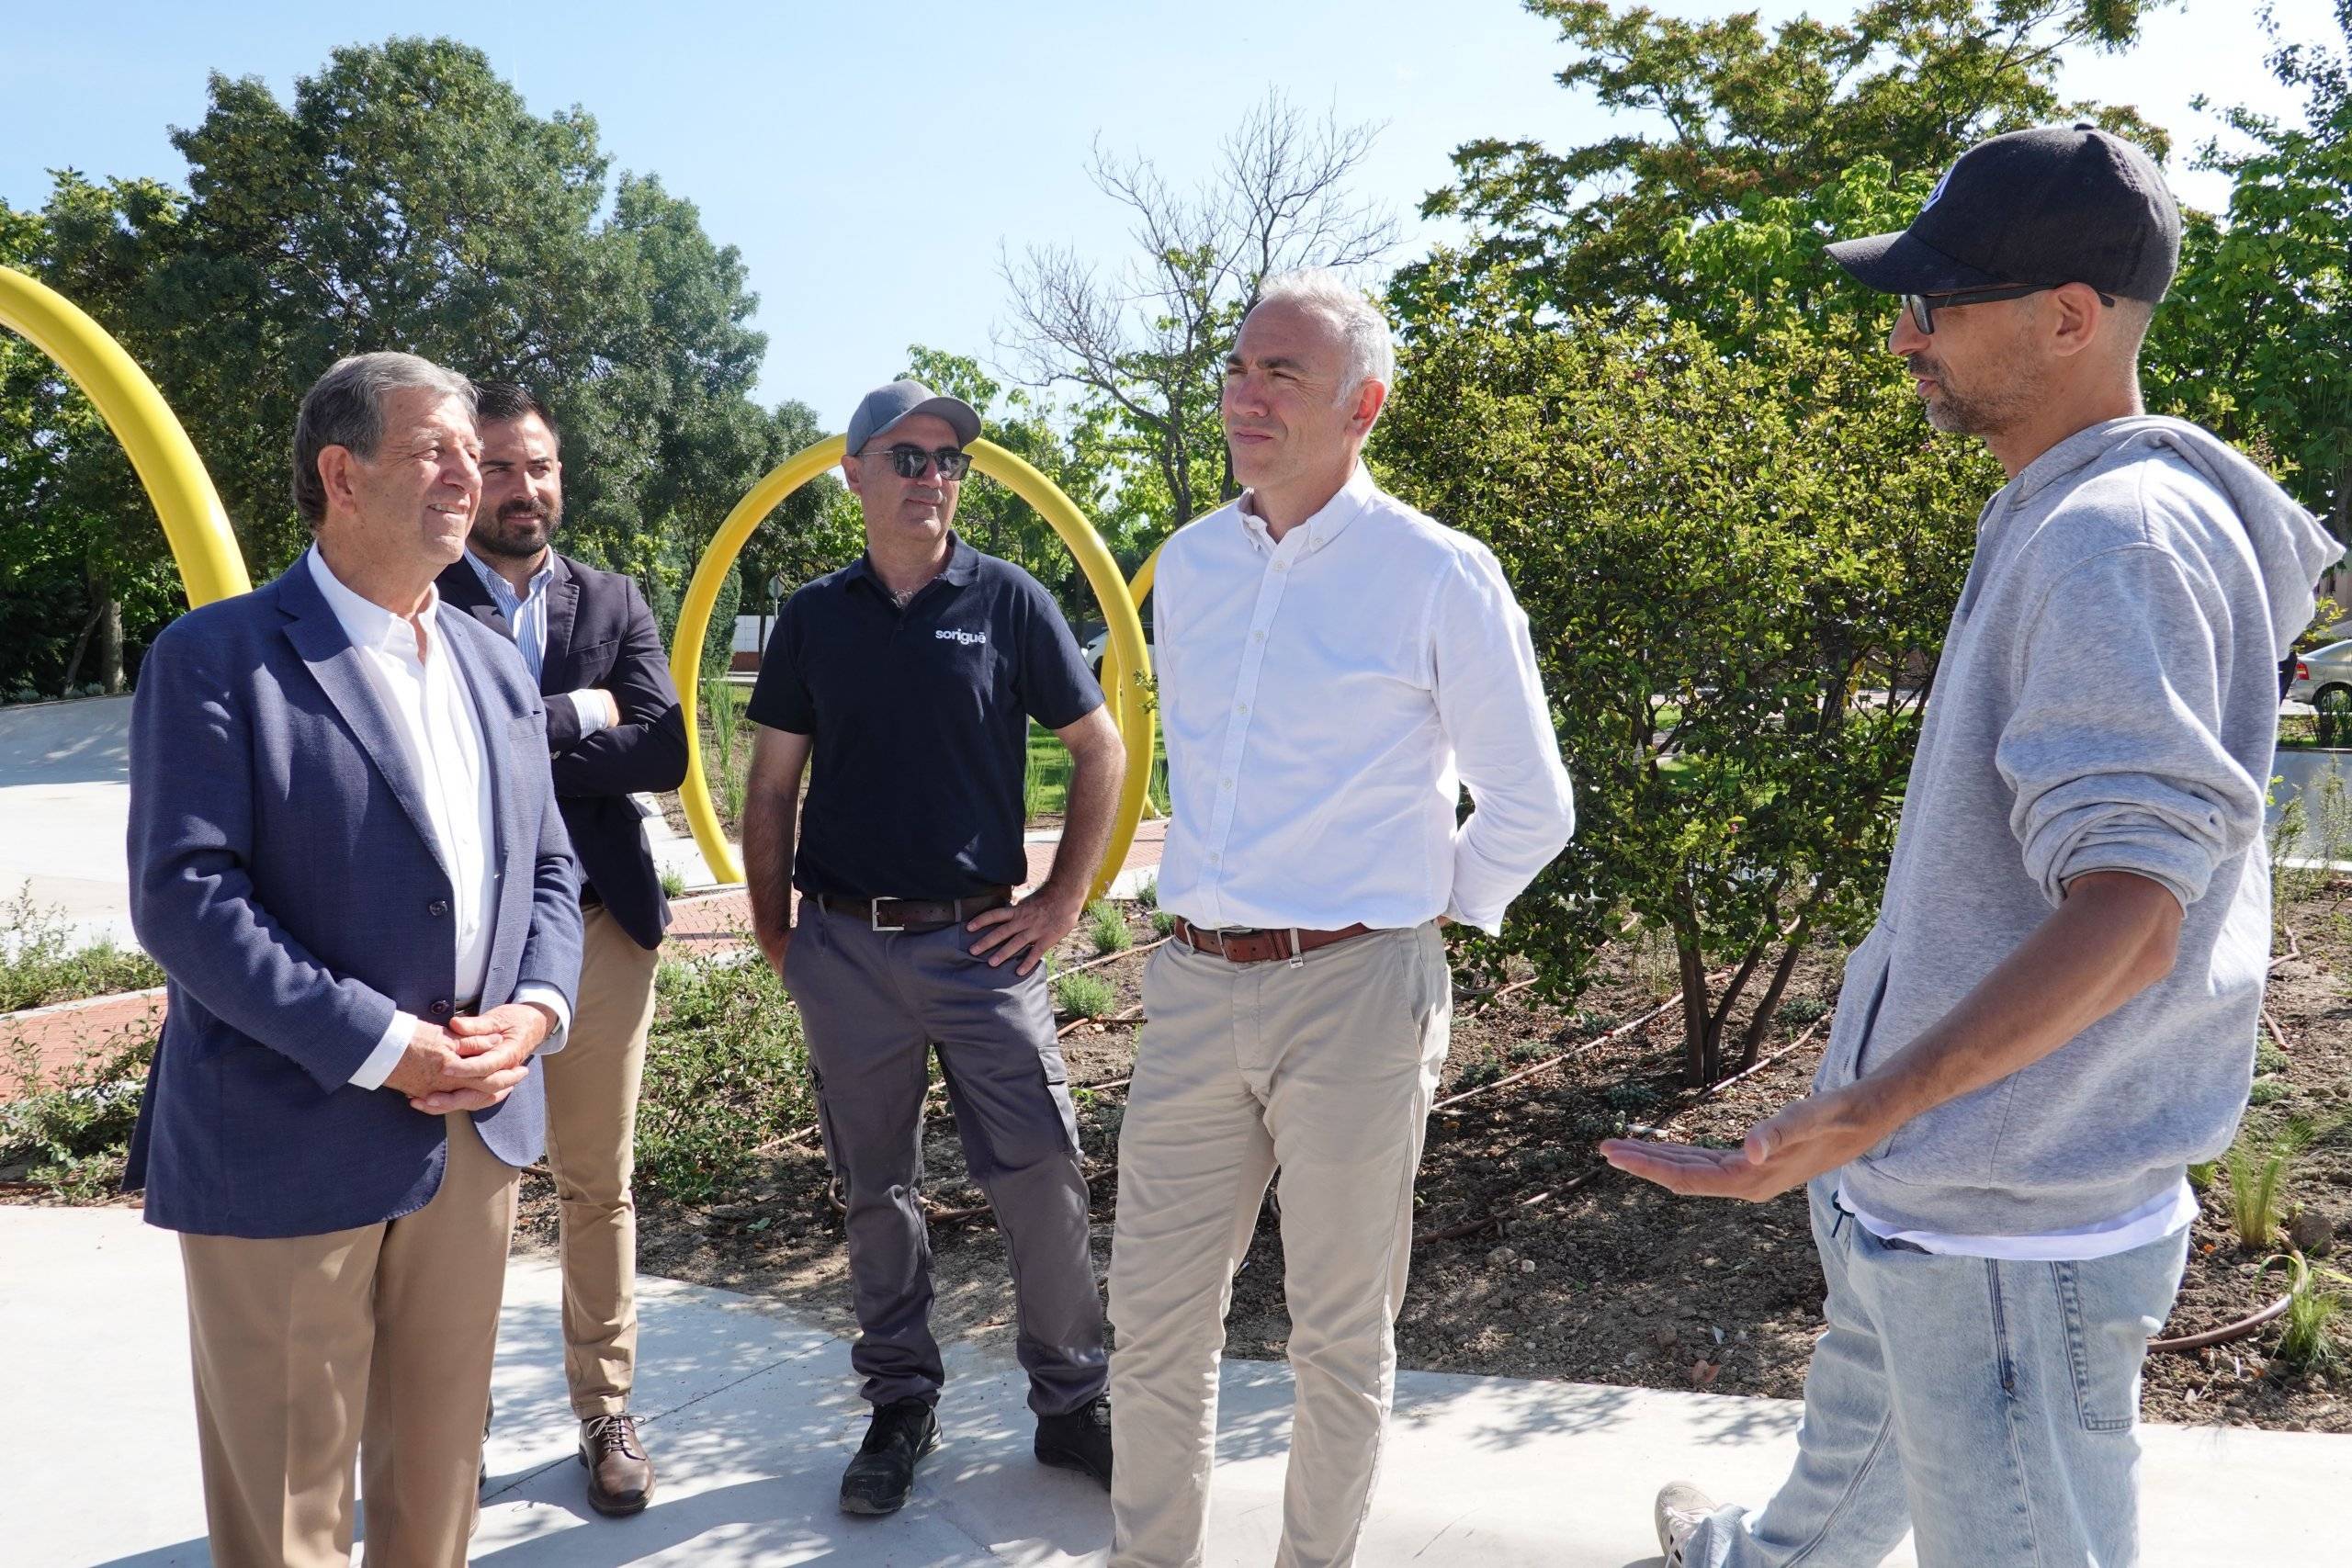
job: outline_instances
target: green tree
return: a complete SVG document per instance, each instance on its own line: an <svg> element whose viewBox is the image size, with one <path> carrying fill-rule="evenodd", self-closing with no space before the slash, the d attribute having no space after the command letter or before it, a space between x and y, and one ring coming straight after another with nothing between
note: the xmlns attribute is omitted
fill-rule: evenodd
<svg viewBox="0 0 2352 1568"><path fill-rule="evenodd" d="M1761 327L1747 353L1724 355L1694 327L1653 314L1622 324L1586 315L1541 331L1501 279L1488 281L1415 335L1375 445L1374 468L1399 494L1494 547L1525 609L1579 800L1577 837L1517 905L1502 942L1471 948L1486 964L1523 950L1555 993L1573 993L1597 953L1633 922L1667 934L1679 956L1689 1081L1702 1085L1754 1058L1798 959L1816 934L1852 941L1866 928L1877 899L1933 661L1963 573L1976 511L1999 474L1978 447L1928 440L1902 378L1816 334Z"/></svg>
<svg viewBox="0 0 2352 1568"><path fill-rule="evenodd" d="M1867 156L1900 171L1940 170L1974 141L2000 131L2063 118L2091 118L2164 155L2165 135L2129 109L2064 103L2055 85L2062 55L2070 49L2121 50L2135 39L2142 16L2170 0L1870 0L1842 25L1802 17L1768 30L1753 11L1694 21L1602 0L1525 0L1528 10L1555 21L1574 57L1556 75L1566 88L1589 91L1626 129L1595 142L1557 152L1534 140L1479 139L1455 151L1456 183L1424 200L1423 216L1461 220L1471 231L1459 265L1407 267L1404 296L1443 304L1450 295L1437 287L1507 273L1526 302L1559 310L1633 309L1645 299L1684 305L1694 292L1673 266L1666 242L1692 225L1732 218L1755 197L1802 196Z"/></svg>
<svg viewBox="0 0 2352 1568"><path fill-rule="evenodd" d="M2253 145L2243 152L2208 144L2199 166L2229 174L2233 187L2225 217L2188 216L2180 278L2154 320L2143 366L2150 406L2192 418L2282 464L2297 499L2325 517L2338 538L2352 541L2352 260L2346 239L2352 231L2352 0L2336 0L2333 14L2344 48L2281 44L2267 6L2262 15L2275 45L2268 62L2282 86L2303 94L2301 124L2240 107L2224 117Z"/></svg>
<svg viewBox="0 0 2352 1568"><path fill-rule="evenodd" d="M815 423L806 409L762 410L750 397L766 341L745 324L754 306L739 254L705 235L695 210L647 175L610 179L593 118L578 107L536 117L478 51L446 39L401 39L338 51L282 105L260 80L212 76L205 118L172 139L190 164L185 200L116 185L95 205L62 179L52 207L72 206L75 222L53 224L52 274L151 370L205 457L258 578L282 569L307 539L288 497L285 446L300 394L334 357L368 349L406 348L479 377L523 380L548 402L566 427L568 548L598 564L642 575L655 603L673 604L704 545L731 505ZM776 540L824 515L814 495L763 530Z"/></svg>
<svg viewBox="0 0 2352 1568"><path fill-rule="evenodd" d="M1384 257L1395 243L1395 226L1378 207L1351 197L1348 183L1369 152L1377 128L1309 121L1273 92L1224 141L1214 175L1194 191L1177 191L1146 155L1116 160L1097 142L1089 173L1099 190L1129 211L1136 260L1109 275L1066 247L1040 246L1001 265L1015 316L1007 347L1033 385L1073 389L1085 413L1102 412L1091 436L1127 472L1148 468L1159 485L1136 499L1165 498L1158 526L1161 534L1236 494L1219 419L1223 363L1242 320L1268 276L1304 266L1363 267Z"/></svg>
<svg viewBox="0 0 2352 1568"><path fill-rule="evenodd" d="M1080 508L1130 577L1164 528L1168 513L1156 469L1134 457L1120 436L1113 406L1098 400L1065 412L1032 389L1002 387L972 358L918 344L909 347L910 366L901 373L970 403L982 415L986 436L1038 469ZM1022 566L1054 593L1065 615L1076 624L1098 618L1091 586L1050 525L1025 502L999 482L978 474L966 482L958 507L958 531L976 547Z"/></svg>
<svg viewBox="0 0 2352 1568"><path fill-rule="evenodd" d="M119 442L64 374L28 343L0 333L0 696L63 695L89 688L119 692L151 628L171 615L179 586L158 525ZM51 198L38 214L0 209L0 264L29 273L101 315L121 300L138 280L137 245L114 215L130 211L150 225L168 226L177 210L175 194L152 181L116 181L101 187L71 170L56 175Z"/></svg>

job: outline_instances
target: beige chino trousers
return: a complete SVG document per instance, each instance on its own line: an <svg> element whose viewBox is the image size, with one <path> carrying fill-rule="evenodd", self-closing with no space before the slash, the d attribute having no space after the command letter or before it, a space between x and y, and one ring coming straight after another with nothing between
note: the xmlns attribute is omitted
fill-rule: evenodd
<svg viewBox="0 0 2352 1568"><path fill-rule="evenodd" d="M382 1224L309 1236L265 1239L182 1235L204 1494L212 1562L220 1568L347 1568L355 1534L354 1458L364 1473L366 1568L460 1568L478 1512L477 1479L518 1174L486 1149L467 1113L447 1115L447 1163L441 1187L420 1211Z"/></svg>
<svg viewBox="0 0 2352 1568"><path fill-rule="evenodd" d="M1287 961L1238 966L1173 942L1154 953L1144 979L1145 1021L1120 1141L1120 1182L1110 1287L1114 1450L1113 1568L1188 1568L1204 1561L1216 1438L1218 1373L1233 1274L1250 1241L1267 1185L1277 1167L1295 1400L1280 1568L1332 1568L1352 1562L1374 1488L1395 1378L1394 1323L1408 1282L1414 1179L1451 1027L1451 983L1442 938L1433 925L1369 933Z"/></svg>
<svg viewBox="0 0 2352 1568"><path fill-rule="evenodd" d="M566 1375L574 1415L582 1419L626 1411L631 1392L639 1326L634 1297L636 1239L632 1179L634 1134L648 1032L654 1010L658 953L642 948L600 904L583 909L582 963L571 1027L562 1051L540 1058L547 1102L547 1157L558 1193Z"/></svg>

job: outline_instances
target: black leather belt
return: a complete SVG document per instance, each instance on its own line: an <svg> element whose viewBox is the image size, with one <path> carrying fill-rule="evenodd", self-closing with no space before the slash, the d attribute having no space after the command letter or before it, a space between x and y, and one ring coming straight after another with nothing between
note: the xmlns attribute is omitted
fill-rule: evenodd
<svg viewBox="0 0 2352 1568"><path fill-rule="evenodd" d="M962 922L981 912L1003 907L1012 901L1012 888L1002 886L954 900L892 898L864 898L828 895L818 896L816 902L828 913L851 917L865 923L877 932L907 931L922 932Z"/></svg>

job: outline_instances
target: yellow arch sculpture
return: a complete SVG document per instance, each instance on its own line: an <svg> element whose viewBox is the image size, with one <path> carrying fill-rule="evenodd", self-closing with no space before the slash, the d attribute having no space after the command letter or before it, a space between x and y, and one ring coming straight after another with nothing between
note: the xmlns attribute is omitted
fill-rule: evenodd
<svg viewBox="0 0 2352 1568"><path fill-rule="evenodd" d="M124 447L158 514L192 608L250 591L251 578L216 490L187 434L150 378L103 328L64 298L21 272L0 266L0 324L25 336L79 386ZM1109 630L1104 682L1128 755L1127 773L1107 853L1089 896L1100 897L1125 862L1141 811L1154 751L1154 716L1147 694L1150 668L1133 597L1100 536L1063 492L1025 460L984 439L972 446L976 468L1011 488L1046 519L1074 555L1105 611ZM696 723L699 655L719 584L760 521L796 489L839 462L844 443L835 436L797 454L763 479L724 521L693 578L672 647L672 672L681 693L690 757L682 799L699 847L715 875L732 882L743 879L717 818L702 767ZM1137 577L1137 595L1148 590L1151 564Z"/></svg>
<svg viewBox="0 0 2352 1568"><path fill-rule="evenodd" d="M125 449L157 513L181 574L191 608L249 591L251 583L238 544L208 472L182 427L151 380L101 326L68 300L21 272L0 266L0 324L23 335L62 368L85 394Z"/></svg>
<svg viewBox="0 0 2352 1568"><path fill-rule="evenodd" d="M1104 684L1126 751L1128 768L1105 857L1090 891L1090 898L1101 897L1125 863L1142 808L1154 751L1154 717L1144 689L1150 670L1136 605L1109 550L1080 512L1051 480L1016 455L983 438L970 446L976 469L1005 484L1043 516L1076 558L1105 614L1109 630ZM720 585L758 524L789 494L841 461L845 439L834 435L806 448L772 470L737 504L718 528L690 582L674 633L670 661L681 697L690 758L681 802L710 872L721 881L744 880L717 815L702 765L697 717L700 653ZM1114 668L1141 672L1144 679L1111 678Z"/></svg>
<svg viewBox="0 0 2352 1568"><path fill-rule="evenodd" d="M1129 707L1136 714L1136 721L1147 728L1146 765L1148 769L1154 748L1150 738L1157 730L1157 706L1152 691L1152 677L1148 657L1140 667L1131 662L1114 637L1106 649L1102 671L1102 685L1112 700L1128 705L1114 710L1120 715L1124 734ZM1127 587L1129 602L1138 609L1152 591L1158 559L1165 547L1166 540L1154 548ZM1129 821L1124 844L1132 840L1133 823Z"/></svg>

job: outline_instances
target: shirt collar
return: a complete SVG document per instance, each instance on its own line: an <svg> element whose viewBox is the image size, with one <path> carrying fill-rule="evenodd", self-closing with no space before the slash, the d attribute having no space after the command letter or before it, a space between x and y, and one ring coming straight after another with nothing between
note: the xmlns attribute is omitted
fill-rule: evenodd
<svg viewBox="0 0 2352 1568"><path fill-rule="evenodd" d="M979 553L951 528L949 533L950 553L948 564L934 581L943 581L960 586L971 583L978 574ZM849 580L864 579L887 594L881 580L873 569L869 554L863 552L849 567L846 575Z"/></svg>
<svg viewBox="0 0 2352 1568"><path fill-rule="evenodd" d="M526 590L518 595L509 581L492 567L484 561L469 546L463 557L489 592L501 604L513 604L518 607L543 592L555 575L554 556L550 550L546 563L529 581Z"/></svg>
<svg viewBox="0 0 2352 1568"><path fill-rule="evenodd" d="M1306 536L1301 553L1311 553L1332 542L1365 510L1377 489L1366 467L1359 461L1341 488L1320 508L1294 531ZM1236 504L1249 536L1272 550L1276 546L1263 519L1254 511L1252 492L1245 491Z"/></svg>
<svg viewBox="0 0 2352 1568"><path fill-rule="evenodd" d="M309 571L354 648L389 650L416 657L417 638L408 620L355 592L334 574L315 543L306 553ZM416 619L424 628L428 647L436 636L437 585L429 585Z"/></svg>

